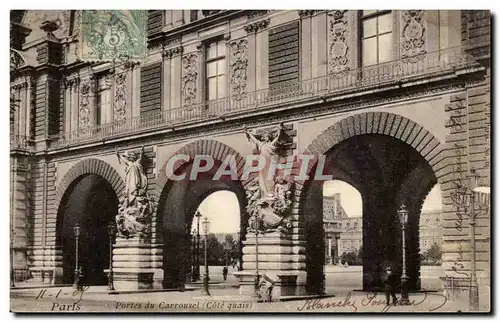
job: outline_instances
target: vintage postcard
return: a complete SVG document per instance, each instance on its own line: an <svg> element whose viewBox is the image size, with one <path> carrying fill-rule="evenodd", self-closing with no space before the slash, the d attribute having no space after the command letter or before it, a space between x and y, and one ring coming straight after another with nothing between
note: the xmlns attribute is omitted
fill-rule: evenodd
<svg viewBox="0 0 500 322"><path fill-rule="evenodd" d="M13 10L10 14L10 306L12 312L80 313L85 312L221 312L281 312L294 313L491 312L491 183L491 14L489 10L321 10Z"/></svg>

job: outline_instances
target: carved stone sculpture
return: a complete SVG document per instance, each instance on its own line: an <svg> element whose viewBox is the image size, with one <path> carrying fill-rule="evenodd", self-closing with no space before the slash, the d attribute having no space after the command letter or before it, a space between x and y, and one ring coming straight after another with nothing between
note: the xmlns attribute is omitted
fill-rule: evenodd
<svg viewBox="0 0 500 322"><path fill-rule="evenodd" d="M231 52L233 58L230 66L231 68L231 80L232 92L233 98L237 100L241 100L242 96L246 93L247 87L247 69L248 65L247 48L248 43L246 39L242 39L235 41L230 44Z"/></svg>
<svg viewBox="0 0 500 322"><path fill-rule="evenodd" d="M83 82L80 88L81 95L79 107L79 129L83 130L88 129L91 125L91 112L90 95L92 88L92 81Z"/></svg>
<svg viewBox="0 0 500 322"><path fill-rule="evenodd" d="M119 121L126 119L126 105L127 99L126 87L127 73L119 73L115 75L115 89L114 120Z"/></svg>
<svg viewBox="0 0 500 322"><path fill-rule="evenodd" d="M261 157L266 161L266 165L259 172L259 176L249 183L246 188L246 195L248 204L246 209L250 216L249 228L249 232L255 231L268 232L279 231L286 232L291 226L290 222L286 217L291 213L293 183L286 180L280 176L276 176L272 179L269 179L269 170L271 162L277 162L276 158L279 157L278 148L281 143L279 140L282 134L283 126L281 125L275 138L271 140L271 136L268 132L263 135L261 140L257 139L256 136L247 131L246 132L248 138L256 147Z"/></svg>
<svg viewBox="0 0 500 322"><path fill-rule="evenodd" d="M125 165L125 190L124 195L120 200L118 215L116 217L118 236L123 238L142 237L148 237L150 233L150 222L152 214L154 211L154 205L148 196L147 191L148 184L147 177L142 166L143 152L143 148L138 158L132 151L125 154L116 153L120 163L123 161Z"/></svg>
<svg viewBox="0 0 500 322"><path fill-rule="evenodd" d="M424 10L408 10L403 13L403 19L405 24L402 31L401 48L402 52L401 57L403 58L416 57L422 57L422 54L426 54L425 43L425 14Z"/></svg>
<svg viewBox="0 0 500 322"><path fill-rule="evenodd" d="M198 74L196 66L198 54L194 53L187 54L183 58L183 66L182 89L182 94L184 105L191 105L195 103L196 99L196 93L197 89L196 84Z"/></svg>
<svg viewBox="0 0 500 322"><path fill-rule="evenodd" d="M346 10L336 10L329 14L329 70L330 74L338 73L349 69L349 49L347 39L349 33L348 28L347 18L345 15Z"/></svg>

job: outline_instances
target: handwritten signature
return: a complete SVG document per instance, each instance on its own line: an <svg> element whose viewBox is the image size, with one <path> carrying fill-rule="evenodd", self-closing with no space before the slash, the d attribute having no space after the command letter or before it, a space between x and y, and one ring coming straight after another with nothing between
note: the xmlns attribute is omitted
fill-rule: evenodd
<svg viewBox="0 0 500 322"><path fill-rule="evenodd" d="M358 304L357 299L353 297L350 291L345 298L328 300L322 299L314 299L306 300L303 305L297 307L297 311L309 311L326 309L331 308L351 308L354 312L358 312L358 305L364 307L381 308L381 312L388 312L392 307L397 306L399 301L394 304L387 304L385 299L376 299L377 293L372 292L366 293L366 297L362 298ZM431 305L428 310L430 312L437 310L445 305L447 301L447 297L441 294L435 293L429 293L424 290L423 293L423 298L418 300L410 300L408 306L418 307L427 302Z"/></svg>

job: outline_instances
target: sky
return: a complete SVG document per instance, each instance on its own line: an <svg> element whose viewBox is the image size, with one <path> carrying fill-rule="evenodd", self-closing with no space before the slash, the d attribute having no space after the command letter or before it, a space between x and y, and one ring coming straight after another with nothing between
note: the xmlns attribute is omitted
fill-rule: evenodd
<svg viewBox="0 0 500 322"><path fill-rule="evenodd" d="M210 232L218 234L221 233L235 233L239 231L240 217L239 204L236 196L233 192L227 191L217 191L206 198L200 205L199 209L202 216L207 216L210 223ZM341 203L346 212L349 217L358 217L362 215L362 202L361 197L358 191L350 185L342 181L335 180L324 183L323 195L332 195L335 193L341 193ZM437 210L441 210L441 195L439 185L436 185L429 194L423 205L423 211Z"/></svg>

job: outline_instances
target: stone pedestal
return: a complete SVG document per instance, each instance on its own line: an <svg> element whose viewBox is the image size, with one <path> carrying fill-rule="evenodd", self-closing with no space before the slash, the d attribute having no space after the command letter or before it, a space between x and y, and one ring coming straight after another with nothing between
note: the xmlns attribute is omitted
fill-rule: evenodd
<svg viewBox="0 0 500 322"><path fill-rule="evenodd" d="M133 238L127 239L117 238L116 242L113 246L113 274L114 288L118 291L161 288L161 281L163 278L163 271L161 267L162 259L162 249L159 245L151 244L139 238Z"/></svg>
<svg viewBox="0 0 500 322"><path fill-rule="evenodd" d="M303 288L297 287L297 282L298 276L303 274L304 266L305 256L296 252L296 246L289 235L277 232L263 234L258 236L258 269L260 277L265 276L274 281L272 294L273 300L278 300L283 296L292 296L301 295ZM243 266L244 270L234 274L239 278L240 288L240 295L250 295L254 294L256 265L256 239L254 233L248 233L246 241L243 242Z"/></svg>

